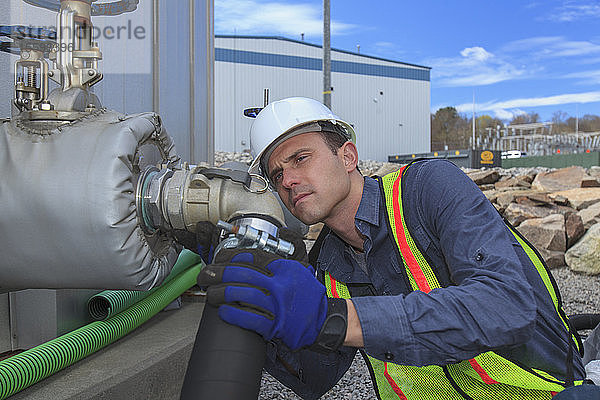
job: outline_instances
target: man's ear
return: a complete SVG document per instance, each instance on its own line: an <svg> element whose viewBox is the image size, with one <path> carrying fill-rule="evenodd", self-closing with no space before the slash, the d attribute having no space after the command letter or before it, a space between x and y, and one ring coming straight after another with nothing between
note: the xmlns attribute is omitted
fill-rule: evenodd
<svg viewBox="0 0 600 400"><path fill-rule="evenodd" d="M358 162L358 151L354 143L350 141L346 141L339 150L338 154L342 157L346 171L350 172L356 169Z"/></svg>

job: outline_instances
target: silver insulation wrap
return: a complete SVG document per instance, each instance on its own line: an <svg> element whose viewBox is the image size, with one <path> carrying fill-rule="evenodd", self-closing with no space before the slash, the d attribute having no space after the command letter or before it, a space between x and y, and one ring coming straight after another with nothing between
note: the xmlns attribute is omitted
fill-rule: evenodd
<svg viewBox="0 0 600 400"><path fill-rule="evenodd" d="M0 289L45 288L85 288L146 290L159 285L169 273L177 258L178 250L170 238L157 234L148 237L140 228L136 213L136 186L140 171L149 165L175 164L177 160L172 140L162 126L159 116L151 112L128 116L112 111L100 110L58 128L44 129L42 124L17 119L0 124L0 282Z"/></svg>

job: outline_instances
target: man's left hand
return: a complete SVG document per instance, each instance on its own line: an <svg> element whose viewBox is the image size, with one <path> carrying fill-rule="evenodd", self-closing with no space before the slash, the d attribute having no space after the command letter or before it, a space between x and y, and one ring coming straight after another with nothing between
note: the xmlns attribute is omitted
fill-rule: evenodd
<svg viewBox="0 0 600 400"><path fill-rule="evenodd" d="M207 301L211 304L219 307L219 316L224 321L259 333L267 340L278 337L292 350L313 344L317 338L327 316L328 304L326 289L316 278L312 267L294 260L284 259L263 251L254 249L234 250L223 249L219 252L214 263L204 268L198 276L198 286L207 286Z"/></svg>

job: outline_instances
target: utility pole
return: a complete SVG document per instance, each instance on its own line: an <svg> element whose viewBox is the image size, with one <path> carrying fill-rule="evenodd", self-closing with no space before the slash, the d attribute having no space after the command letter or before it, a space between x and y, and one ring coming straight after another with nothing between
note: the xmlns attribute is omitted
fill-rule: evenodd
<svg viewBox="0 0 600 400"><path fill-rule="evenodd" d="M323 20L324 18L323 35L323 102L327 107L331 109L331 59L330 36L330 0L323 0Z"/></svg>
<svg viewBox="0 0 600 400"><path fill-rule="evenodd" d="M473 89L473 99L472 118L472 149L475 150L475 138L476 134L475 123L475 94Z"/></svg>

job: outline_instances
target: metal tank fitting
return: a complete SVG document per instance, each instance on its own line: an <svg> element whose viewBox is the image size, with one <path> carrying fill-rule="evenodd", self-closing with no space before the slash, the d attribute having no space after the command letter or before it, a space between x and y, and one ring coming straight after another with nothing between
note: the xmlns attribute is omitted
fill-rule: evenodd
<svg viewBox="0 0 600 400"><path fill-rule="evenodd" d="M272 236L277 237L277 227L284 226L284 216L280 205L275 196L268 189L268 184L262 177L245 172L218 168L208 168L185 165L179 169L149 167L141 173L137 184L136 203L138 218L145 232L150 235L158 231L165 232L176 230L185 230L194 232L198 222L209 221L215 225L221 220L228 222L237 221L234 225L251 225L255 228L264 230ZM242 221L253 217L258 217L251 221Z"/></svg>

